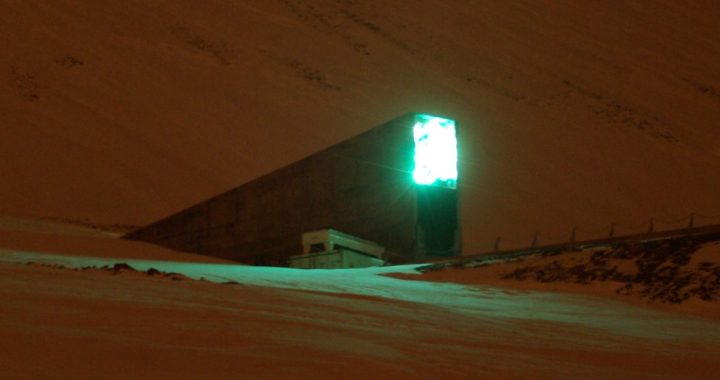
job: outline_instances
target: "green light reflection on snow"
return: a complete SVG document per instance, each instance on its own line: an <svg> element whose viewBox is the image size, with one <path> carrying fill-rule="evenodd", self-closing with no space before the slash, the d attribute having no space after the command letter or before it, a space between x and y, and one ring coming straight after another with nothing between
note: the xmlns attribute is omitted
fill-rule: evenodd
<svg viewBox="0 0 720 380"><path fill-rule="evenodd" d="M418 274L417 268L423 264L349 269L318 269L312 270L272 267L260 267L232 264L199 263L117 258L82 257L7 250L0 249L0 263L24 264L31 262L39 264L60 265L66 268L74 268L112 266L117 263L125 263L142 273L152 268L168 273L178 273L193 279L201 279L221 283L232 281L248 285L274 288L308 290L318 292L352 294L385 298L446 308L449 313L457 313L480 318L484 321L492 320L502 323L516 321L545 321L589 328L593 331L606 331L616 334L637 337L669 340L688 339L716 342L720 336L720 328L717 323L633 306L625 303L593 297L585 297L568 294L540 292L512 292L488 286L470 286L448 283L402 280L383 275L391 273ZM127 281L134 281L131 276Z"/></svg>
<svg viewBox="0 0 720 380"><path fill-rule="evenodd" d="M413 180L418 184L438 186L452 189L456 188L458 175L457 164L457 144L455 120L424 114L418 114L415 118L415 123L413 127L413 133L415 144Z"/></svg>

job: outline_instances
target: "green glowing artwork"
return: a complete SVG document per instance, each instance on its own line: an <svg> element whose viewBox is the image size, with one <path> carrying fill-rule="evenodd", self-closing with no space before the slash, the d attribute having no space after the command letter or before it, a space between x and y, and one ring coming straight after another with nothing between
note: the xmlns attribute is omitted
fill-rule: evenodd
<svg viewBox="0 0 720 380"><path fill-rule="evenodd" d="M417 184L437 186L454 189L456 188L458 175L457 164L457 143L455 121L450 119L424 114L418 114L415 118L415 123L413 127L413 132L415 144L414 160L415 164L413 175L414 180Z"/></svg>

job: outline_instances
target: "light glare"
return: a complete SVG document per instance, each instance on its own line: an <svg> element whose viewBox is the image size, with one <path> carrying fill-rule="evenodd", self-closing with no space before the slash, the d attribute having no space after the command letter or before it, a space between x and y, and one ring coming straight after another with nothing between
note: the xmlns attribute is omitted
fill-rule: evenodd
<svg viewBox="0 0 720 380"><path fill-rule="evenodd" d="M457 145L455 121L450 119L429 115L422 114L416 116L413 131L415 146L415 153L414 157L415 165L413 177L417 184L426 185L433 185L455 189L458 175L457 166Z"/></svg>

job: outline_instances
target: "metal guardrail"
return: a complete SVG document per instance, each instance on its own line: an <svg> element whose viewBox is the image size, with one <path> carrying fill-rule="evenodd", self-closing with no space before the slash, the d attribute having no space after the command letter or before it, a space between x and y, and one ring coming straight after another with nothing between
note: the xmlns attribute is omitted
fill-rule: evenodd
<svg viewBox="0 0 720 380"><path fill-rule="evenodd" d="M720 241L720 224L699 227L685 228L665 231L641 233L609 238L604 238L573 242L567 242L548 245L515 249L507 250L496 250L483 253L452 258L445 258L420 261L416 263L425 263L431 266L435 266L443 264L454 265L461 265L467 263L478 261L503 260L519 257L534 255L556 251L585 249L589 248L610 246L625 243L636 243L657 240L663 240L681 237L699 236L717 234Z"/></svg>

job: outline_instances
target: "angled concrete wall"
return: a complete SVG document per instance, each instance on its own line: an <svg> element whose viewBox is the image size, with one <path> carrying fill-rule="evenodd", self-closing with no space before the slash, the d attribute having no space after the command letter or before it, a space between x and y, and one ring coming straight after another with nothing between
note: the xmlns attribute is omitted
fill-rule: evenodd
<svg viewBox="0 0 720 380"><path fill-rule="evenodd" d="M412 179L414 144L412 130L415 114L407 114L387 123L164 219L128 234L125 238L150 242L176 249L260 265L285 265L288 257L302 252L301 233L323 228L333 228L386 246L390 262L404 262L428 256L450 256L458 254L457 197L455 190L416 186Z"/></svg>

